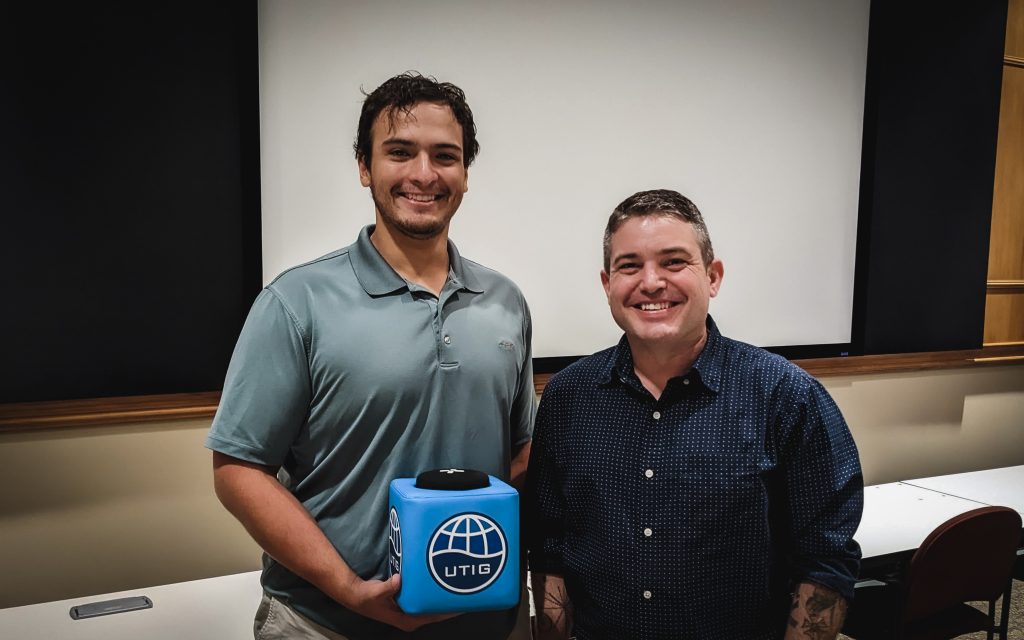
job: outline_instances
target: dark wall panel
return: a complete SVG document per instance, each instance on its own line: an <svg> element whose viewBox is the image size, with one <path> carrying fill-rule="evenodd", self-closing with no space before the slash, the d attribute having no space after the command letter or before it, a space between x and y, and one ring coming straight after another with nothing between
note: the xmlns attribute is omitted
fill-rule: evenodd
<svg viewBox="0 0 1024 640"><path fill-rule="evenodd" d="M876 2L871 11L857 279L854 326L864 353L887 353L980 348L982 342L988 250L1006 12L1006 2L957 3L955 7L923 2L897 3Z"/></svg>
<svg viewBox="0 0 1024 640"><path fill-rule="evenodd" d="M2 367L0 402L213 390L220 387L230 352L246 311L260 285L256 8L240 4L140 3L118 7L88 4L17 10L6 23L5 77L12 83L1 118L4 138L2 276L6 310L0 317Z"/></svg>

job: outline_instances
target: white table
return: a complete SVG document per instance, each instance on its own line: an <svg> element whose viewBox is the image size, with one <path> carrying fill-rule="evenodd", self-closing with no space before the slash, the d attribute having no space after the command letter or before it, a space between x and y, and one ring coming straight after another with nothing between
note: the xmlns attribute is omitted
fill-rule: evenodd
<svg viewBox="0 0 1024 640"><path fill-rule="evenodd" d="M1024 465L939 476L904 481L905 483L918 487L979 502L985 505L1008 506L1024 516Z"/></svg>
<svg viewBox="0 0 1024 640"><path fill-rule="evenodd" d="M245 573L108 594L5 609L0 609L0 638L24 640L133 640L137 638L151 640L251 640L253 636L253 618L261 597L260 571ZM153 608L78 620L70 618L71 606L128 596L148 596L153 602Z"/></svg>
<svg viewBox="0 0 1024 640"><path fill-rule="evenodd" d="M860 545L865 559L916 550L934 528L952 517L985 505L976 501L946 494L901 482L864 487L864 511L860 525L854 537Z"/></svg>

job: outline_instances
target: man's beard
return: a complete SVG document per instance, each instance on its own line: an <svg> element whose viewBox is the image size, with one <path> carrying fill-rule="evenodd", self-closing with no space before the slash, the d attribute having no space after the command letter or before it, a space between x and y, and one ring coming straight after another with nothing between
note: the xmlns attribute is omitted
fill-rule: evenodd
<svg viewBox="0 0 1024 640"><path fill-rule="evenodd" d="M404 219L396 214L395 198L388 199L388 203L393 206L388 206L378 198L376 190L371 189L371 196L382 219L389 227L412 239L428 239L433 238L445 231L456 210L452 210L445 218L438 218L425 216L421 219Z"/></svg>

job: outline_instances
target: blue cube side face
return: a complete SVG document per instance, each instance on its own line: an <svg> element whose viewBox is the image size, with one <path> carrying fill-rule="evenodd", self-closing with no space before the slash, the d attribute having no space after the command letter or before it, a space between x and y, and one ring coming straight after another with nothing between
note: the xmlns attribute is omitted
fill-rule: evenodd
<svg viewBox="0 0 1024 640"><path fill-rule="evenodd" d="M392 502L389 506L389 543L388 547L389 553L388 563L389 577L397 574L401 574L402 556L402 542L400 517L397 509Z"/></svg>
<svg viewBox="0 0 1024 640"><path fill-rule="evenodd" d="M519 602L520 588L518 495L513 492L490 495L460 496L457 492L443 499L417 499L395 494L392 490L392 507L400 542L389 544L393 558L388 565L397 564L402 576L402 587L396 602L408 613L468 612L510 608Z"/></svg>
<svg viewBox="0 0 1024 640"><path fill-rule="evenodd" d="M425 501L412 499L402 493L402 485L405 479L392 481L389 493L389 545L388 570L390 575L398 574L402 576L403 587L399 595L399 604L402 597L414 589L404 589L405 584L415 585L421 584L427 577L425 568L420 562L410 561L420 556L426 543L421 532L424 527L424 515Z"/></svg>

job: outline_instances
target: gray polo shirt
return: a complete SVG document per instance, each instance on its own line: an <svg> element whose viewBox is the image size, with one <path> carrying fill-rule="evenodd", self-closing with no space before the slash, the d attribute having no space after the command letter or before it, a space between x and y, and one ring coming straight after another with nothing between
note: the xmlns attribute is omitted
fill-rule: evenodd
<svg viewBox="0 0 1024 640"><path fill-rule="evenodd" d="M364 228L353 245L284 272L259 294L250 312L231 359L219 407L205 446L239 459L285 469L292 492L316 520L350 567L364 579L386 576L388 484L393 478L412 477L425 469L448 467L474 468L507 480L512 449L530 439L534 412L530 313L520 290L504 276L462 257L449 241L450 273L440 296L401 278L378 253L369 239L373 226ZM265 556L263 582L268 593L288 600L300 613L344 634L381 633L372 623L347 611L273 560Z"/></svg>

